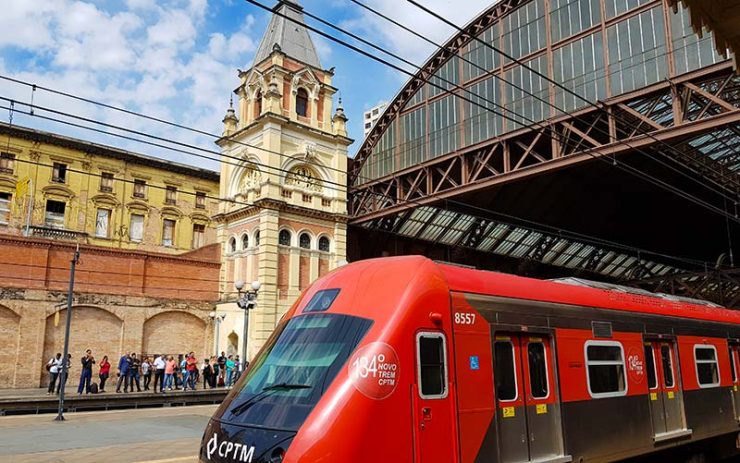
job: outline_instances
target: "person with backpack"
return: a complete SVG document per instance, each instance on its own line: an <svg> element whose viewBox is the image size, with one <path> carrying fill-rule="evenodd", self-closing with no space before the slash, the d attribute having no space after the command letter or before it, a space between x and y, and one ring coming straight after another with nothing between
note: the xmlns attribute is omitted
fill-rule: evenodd
<svg viewBox="0 0 740 463"><path fill-rule="evenodd" d="M92 378L92 366L96 363L91 350L87 348L86 355L81 358L82 369L81 373L80 380L78 387L78 395L82 395L83 389L87 395L91 391L90 387Z"/></svg>
<svg viewBox="0 0 740 463"><path fill-rule="evenodd" d="M99 377L100 381L99 386L99 392L105 392L105 385L108 378L109 378L109 374L111 365L106 354L99 365Z"/></svg>
<svg viewBox="0 0 740 463"><path fill-rule="evenodd" d="M62 353L57 353L55 357L52 358L47 362L46 367L50 374L49 387L48 385L47 395L51 395L54 391L56 384L58 378L60 374L62 365Z"/></svg>

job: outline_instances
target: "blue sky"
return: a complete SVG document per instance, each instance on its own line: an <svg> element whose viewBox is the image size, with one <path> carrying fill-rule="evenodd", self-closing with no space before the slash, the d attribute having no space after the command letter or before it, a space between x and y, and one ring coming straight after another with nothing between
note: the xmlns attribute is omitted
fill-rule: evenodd
<svg viewBox="0 0 740 463"><path fill-rule="evenodd" d="M147 114L212 133L220 133L222 119L231 90L238 84L237 69L251 67L253 55L269 20L269 13L241 0L5 0L0 18L0 74ZM339 88L350 120L350 136L358 141L349 149L353 154L362 140L362 112L381 101L391 99L408 77L320 37L314 36L323 67L336 67L334 85ZM420 65L434 49L430 46L361 9L348 0L301 0L304 8ZM217 150L211 138L40 91L33 93L34 104L145 132L180 142ZM174 160L216 169L218 164L184 155L16 113L14 123L52 131ZM402 0L362 0L437 42L443 42L453 31ZM492 0L423 0L424 4L463 25ZM28 110L20 103L31 101L31 88L0 80L0 97L15 99L19 110ZM0 109L0 120L7 123L10 111ZM277 0L259 0L271 8ZM8 107L7 101L0 101L0 106ZM37 109L36 114L49 114Z"/></svg>

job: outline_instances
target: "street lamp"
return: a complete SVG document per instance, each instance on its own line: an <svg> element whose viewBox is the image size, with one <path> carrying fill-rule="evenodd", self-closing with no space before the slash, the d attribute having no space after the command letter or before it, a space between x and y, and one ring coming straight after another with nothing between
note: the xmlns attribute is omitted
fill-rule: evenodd
<svg viewBox="0 0 740 463"><path fill-rule="evenodd" d="M219 341L220 335L220 325L226 317L226 314L218 314L214 311L209 312L209 316L214 322L214 353L218 356Z"/></svg>
<svg viewBox="0 0 740 463"><path fill-rule="evenodd" d="M250 290L244 290L246 283L242 280L235 281L235 288L237 291L239 296L236 302L239 308L244 309L243 339L242 354L242 365L246 365L247 359L247 350L248 328L249 311L254 309L258 292L261 286L261 284L258 280L252 281Z"/></svg>

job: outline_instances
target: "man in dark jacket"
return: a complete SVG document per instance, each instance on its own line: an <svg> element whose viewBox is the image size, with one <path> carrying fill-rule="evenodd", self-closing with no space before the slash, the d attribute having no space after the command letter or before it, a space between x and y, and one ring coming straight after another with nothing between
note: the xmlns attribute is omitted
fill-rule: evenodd
<svg viewBox="0 0 740 463"><path fill-rule="evenodd" d="M92 367L94 363L95 365L95 360L90 349L86 349L86 355L81 358L82 369L78 389L78 395L82 394L84 388L85 394L90 393L90 387L92 376Z"/></svg>
<svg viewBox="0 0 740 463"><path fill-rule="evenodd" d="M119 360L118 369L118 377L116 389L117 394L121 392L120 388L123 382L124 388L124 392L127 393L129 388L129 384L130 356L127 351Z"/></svg>
<svg viewBox="0 0 740 463"><path fill-rule="evenodd" d="M135 353L132 353L129 359L129 372L131 393L134 389L134 384L136 387L138 392L141 392L140 381L140 375L141 361L137 358Z"/></svg>

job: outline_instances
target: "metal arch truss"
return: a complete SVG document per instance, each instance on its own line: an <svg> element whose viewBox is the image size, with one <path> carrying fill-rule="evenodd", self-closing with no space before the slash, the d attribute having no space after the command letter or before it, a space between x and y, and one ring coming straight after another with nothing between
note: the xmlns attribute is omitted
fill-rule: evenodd
<svg viewBox="0 0 740 463"><path fill-rule="evenodd" d="M664 156L708 179L718 187L735 196L740 190L740 158L738 154L740 146L740 78L734 74L731 63L724 62L599 103L601 110L589 107L574 113L546 120L539 126L526 127L463 149L426 161L378 179L350 187L349 202L350 223L358 224L463 194L488 188L495 185L607 156L611 158L640 149ZM672 145L676 150L651 150L664 144Z"/></svg>
<svg viewBox="0 0 740 463"><path fill-rule="evenodd" d="M740 309L740 269L735 268L726 270L718 269L711 269L701 272L695 272L677 273L658 278L650 278L627 281L626 284L653 292L665 293L710 301L725 307Z"/></svg>
<svg viewBox="0 0 740 463"><path fill-rule="evenodd" d="M555 231L549 231L431 206L423 206L366 222L360 225L364 229L378 231L413 240L418 240L459 250L467 250L537 263L556 268L563 275L602 279L616 283L657 292L699 299L740 309L740 270L707 272L701 265L612 245L608 243L588 241L578 236L571 236Z"/></svg>

